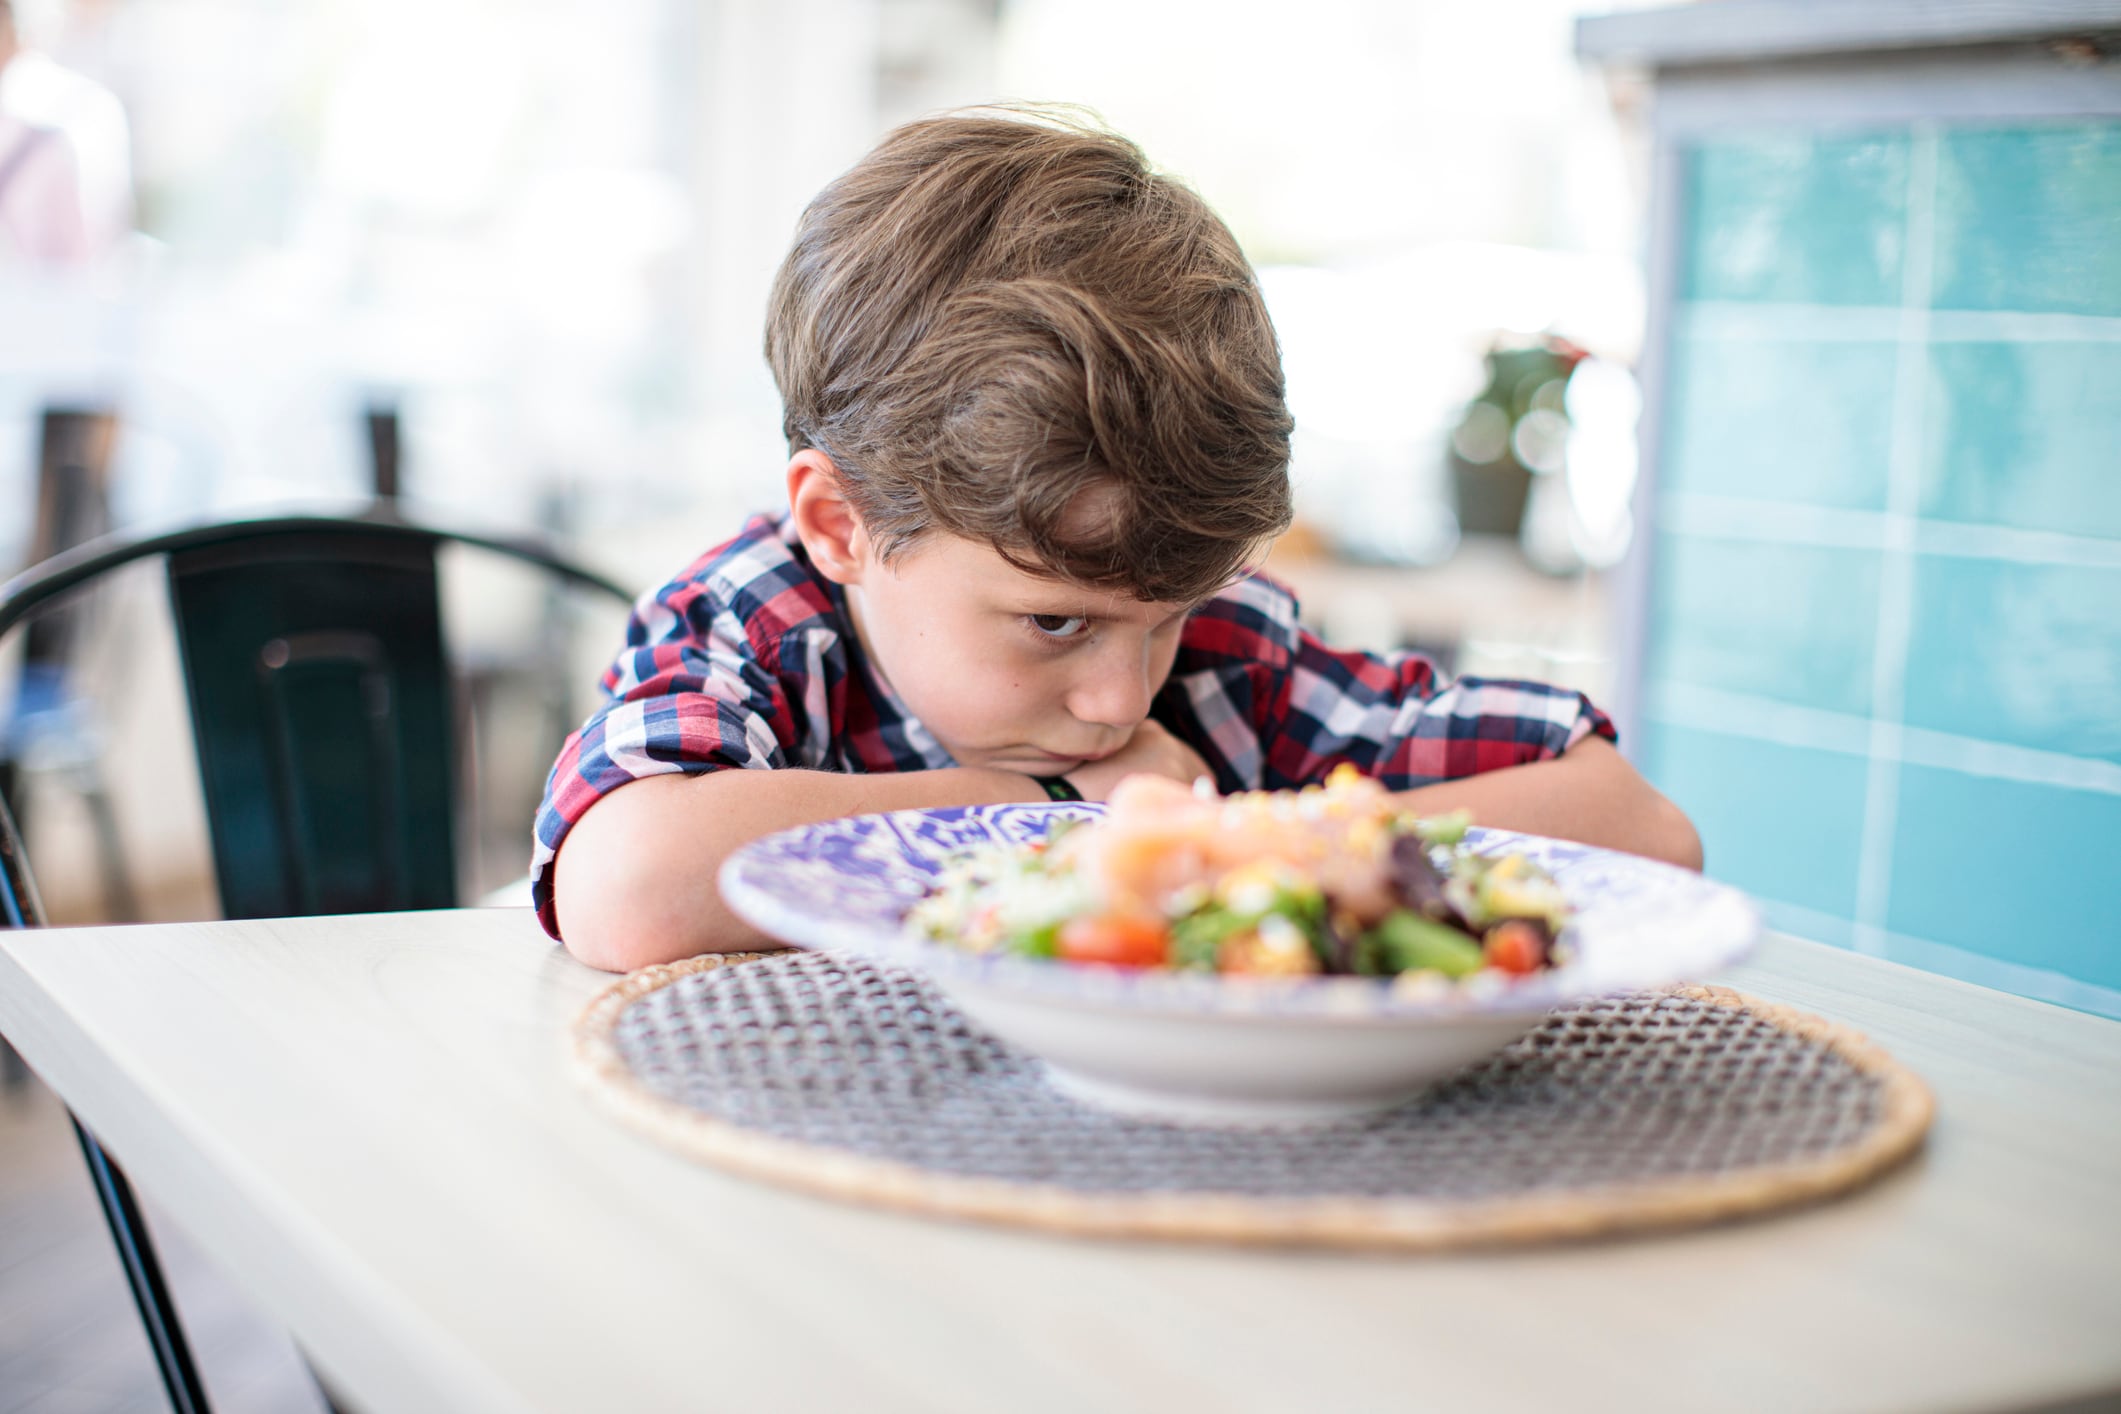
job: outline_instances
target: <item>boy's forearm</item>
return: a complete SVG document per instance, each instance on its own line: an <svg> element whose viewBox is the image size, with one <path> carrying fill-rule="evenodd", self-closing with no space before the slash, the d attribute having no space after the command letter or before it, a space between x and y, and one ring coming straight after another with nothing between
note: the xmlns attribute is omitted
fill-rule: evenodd
<svg viewBox="0 0 2121 1414"><path fill-rule="evenodd" d="M594 966L617 972L709 952L740 951L772 942L726 909L715 883L723 859L746 842L787 827L862 813L919 807L1041 800L1045 795L1031 778L1004 771L954 767L946 770L856 775L793 770L717 772L702 776L662 775L635 781L600 800L569 833L554 863L555 900L562 935L573 955ZM1593 737L1555 759L1398 793L1407 808L1431 814L1466 808L1480 824L1572 839L1700 868L1702 847L1690 822L1606 742Z"/></svg>
<svg viewBox="0 0 2121 1414"><path fill-rule="evenodd" d="M1608 741L1593 736L1553 759L1400 792L1397 797L1409 808L1431 815L1466 808L1477 824L1563 838L1652 857L1698 870L1703 863L1700 838L1683 812L1648 783Z"/></svg>
<svg viewBox="0 0 2121 1414"><path fill-rule="evenodd" d="M552 867L560 934L576 958L605 970L621 971L710 952L740 951L774 944L727 909L715 884L723 860L743 844L783 828L856 814L919 807L1043 800L1047 796L1031 778L1006 771L954 767L942 770L860 775L796 770L726 770L698 776L660 775L632 782L598 801L569 832Z"/></svg>

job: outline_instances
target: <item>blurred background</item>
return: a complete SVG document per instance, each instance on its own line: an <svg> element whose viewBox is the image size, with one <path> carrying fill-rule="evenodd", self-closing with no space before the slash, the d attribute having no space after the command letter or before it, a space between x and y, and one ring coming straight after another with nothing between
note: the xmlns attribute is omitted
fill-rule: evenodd
<svg viewBox="0 0 2121 1414"><path fill-rule="evenodd" d="M1730 0L1651 11L1570 1L1310 0L47 0L0 0L0 575L104 530L390 494L418 518L543 537L632 590L648 589L780 496L785 452L760 340L766 291L803 203L899 120L994 98L1074 102L1097 111L1222 211L1257 265L1286 351L1299 523L1271 558L1328 638L1365 649L1421 648L1453 670L1566 682L1615 711L1626 752L1700 824L1711 873L1751 891L1787 932L2112 1016L2121 1008L2121 322L2121 19L2079 33L2099 4L1908 6ZM163 588L149 572L79 605L62 640L0 643L0 768L56 919L212 917L218 906ZM23 1084L0 1115L0 1410L155 1407L155 1386L53 1101ZM451 552L446 623L476 748L462 891L472 898L521 874L542 776L619 635L616 611L571 608L511 571ZM313 1405L299 1362L165 1224L192 1330L223 1408Z"/></svg>
<svg viewBox="0 0 2121 1414"><path fill-rule="evenodd" d="M0 565L17 566L81 532L394 490L415 516L546 535L629 588L647 588L778 498L785 455L760 342L765 293L802 203L897 121L991 98L1069 101L1097 111L1222 211L1255 261L1286 350L1300 524L1272 557L1317 627L1342 644L1424 649L1453 670L1564 681L1617 712L1628 752L1704 826L1711 871L1756 892L1792 932L2120 1015L2121 954L2099 942L2121 877L2121 154L2114 65L2096 35L1859 33L1865 6L1714 4L1577 22L1579 4L1126 0L7 0L23 50L0 74ZM54 911L74 919L110 912L110 854L122 850L132 904L163 917L213 911L175 669L149 584L96 608L67 672L98 710L23 759L23 811ZM522 872L527 820L562 723L580 714L616 626L565 619L498 569L470 563L450 573L450 630L481 724L473 893ZM561 698L510 692L524 663L564 661ZM43 489L63 465L94 493L69 510ZM1766 8L1798 19L1771 33L1745 18Z"/></svg>

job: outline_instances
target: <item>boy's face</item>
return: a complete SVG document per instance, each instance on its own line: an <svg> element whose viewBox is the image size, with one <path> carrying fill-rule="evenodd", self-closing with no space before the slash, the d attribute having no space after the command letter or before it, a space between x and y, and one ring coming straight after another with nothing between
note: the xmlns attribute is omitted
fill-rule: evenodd
<svg viewBox="0 0 2121 1414"><path fill-rule="evenodd" d="M863 536L845 583L856 629L873 668L959 763L1052 777L1116 752L1129 740L1172 670L1184 622L1195 605L1151 603L1024 573L987 545L934 531L885 565Z"/></svg>

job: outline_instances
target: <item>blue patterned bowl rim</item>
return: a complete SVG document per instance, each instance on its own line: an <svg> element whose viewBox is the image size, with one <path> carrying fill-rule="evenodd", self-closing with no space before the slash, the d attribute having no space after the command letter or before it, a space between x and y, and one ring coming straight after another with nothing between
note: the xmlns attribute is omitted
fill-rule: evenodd
<svg viewBox="0 0 2121 1414"><path fill-rule="evenodd" d="M1551 871L1578 911L1571 934L1577 957L1564 967L1511 982L1486 978L1436 994L1410 995L1379 979L1352 977L1261 979L1175 971L1114 969L963 951L914 935L902 922L904 911L925 894L941 862L975 844L1040 839L1056 818L1095 819L1104 807L1085 803L1039 803L921 809L849 817L792 828L754 841L728 857L717 878L724 898L737 915L771 936L798 947L862 956L881 963L919 968L945 984L967 984L1058 1004L1176 1014L1320 1017L1384 1021L1493 1015L1533 1015L1588 997L1704 979L1733 964L1753 946L1762 930L1759 909L1740 892L1683 869L1631 855L1534 835L1476 827L1468 838L1481 853L1526 853Z"/></svg>

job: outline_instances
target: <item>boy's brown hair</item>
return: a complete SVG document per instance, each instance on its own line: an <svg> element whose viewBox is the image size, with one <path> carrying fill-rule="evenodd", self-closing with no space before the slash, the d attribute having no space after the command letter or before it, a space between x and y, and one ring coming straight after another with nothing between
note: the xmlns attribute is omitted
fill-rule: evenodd
<svg viewBox="0 0 2121 1414"><path fill-rule="evenodd" d="M1016 567L1158 602L1187 602L1213 593L1290 520L1288 416L1277 344L1254 275L1231 233L1192 190L1151 170L1138 147L1090 121L1048 108L953 113L901 126L809 204L772 293L766 340L791 449L818 448L833 460L851 502L887 560L932 528L991 544Z"/></svg>

